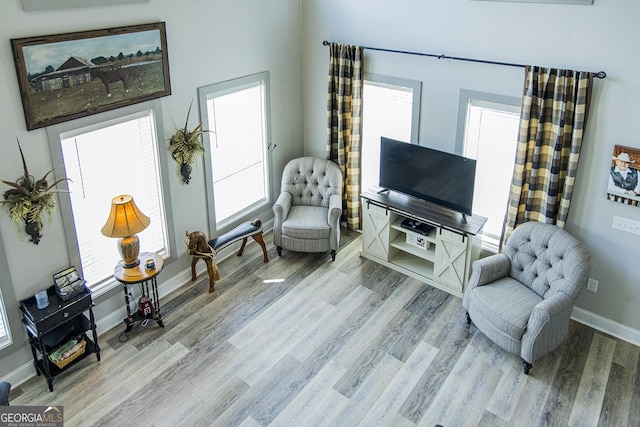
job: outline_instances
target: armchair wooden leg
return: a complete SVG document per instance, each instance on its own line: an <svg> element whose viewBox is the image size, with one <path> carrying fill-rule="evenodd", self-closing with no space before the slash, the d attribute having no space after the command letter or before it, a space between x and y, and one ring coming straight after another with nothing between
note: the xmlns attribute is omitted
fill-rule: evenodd
<svg viewBox="0 0 640 427"><path fill-rule="evenodd" d="M336 250L331 250L331 253L332 261L335 261L336 255Z"/></svg>
<svg viewBox="0 0 640 427"><path fill-rule="evenodd" d="M472 321L468 312L469 311L465 312L466 317L466 321L468 325L471 325Z"/></svg>
<svg viewBox="0 0 640 427"><path fill-rule="evenodd" d="M532 364L524 360L523 361L524 374L526 375L529 375L529 373L532 367Z"/></svg>
<svg viewBox="0 0 640 427"><path fill-rule="evenodd" d="M276 246L277 250L278 256L281 256L282 254L282 247L277 246L277 248Z"/></svg>

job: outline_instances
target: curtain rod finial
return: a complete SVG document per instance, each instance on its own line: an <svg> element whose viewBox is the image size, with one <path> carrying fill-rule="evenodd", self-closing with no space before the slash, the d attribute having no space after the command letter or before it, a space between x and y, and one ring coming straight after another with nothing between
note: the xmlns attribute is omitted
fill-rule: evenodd
<svg viewBox="0 0 640 427"><path fill-rule="evenodd" d="M324 40L322 44L325 46L327 46L331 43L326 40Z"/></svg>
<svg viewBox="0 0 640 427"><path fill-rule="evenodd" d="M598 71L600 72L595 72L593 73L595 78L603 79L607 77L606 72L602 71Z"/></svg>

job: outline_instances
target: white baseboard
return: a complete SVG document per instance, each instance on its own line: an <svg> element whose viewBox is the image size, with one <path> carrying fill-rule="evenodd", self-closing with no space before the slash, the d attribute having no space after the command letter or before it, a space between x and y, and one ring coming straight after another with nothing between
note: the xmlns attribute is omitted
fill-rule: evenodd
<svg viewBox="0 0 640 427"><path fill-rule="evenodd" d="M571 318L578 322L615 337L628 342L637 346L640 346L640 331L613 321L604 317L578 307L574 307Z"/></svg>
<svg viewBox="0 0 640 427"><path fill-rule="evenodd" d="M121 308L112 312L106 316L96 320L96 326L100 336L115 327L122 326L123 330L125 326L123 320L127 315L126 308L124 304ZM158 294L161 299L182 286L191 283L191 276L190 267L158 285ZM25 363L18 368L8 374L3 380L9 382L14 386L18 386L36 375L30 353L29 356L29 361ZM204 263L199 263L196 272L199 279L206 275L206 268Z"/></svg>
<svg viewBox="0 0 640 427"><path fill-rule="evenodd" d="M158 292L160 299L168 295L172 292L185 285L192 285L191 275L190 266L176 275L164 281L158 285ZM112 312L106 316L96 320L96 326L100 336L121 324L123 329L125 326L123 320L127 315L124 305L121 308ZM33 365L33 361L29 349L29 360L18 368L14 370L2 379L10 383L14 386L18 386L36 375ZM218 253L216 258L218 263L235 253L237 247L227 247ZM206 267L205 263L198 263L196 267L196 273L199 281L207 277ZM264 233L268 232L273 227L273 219L263 224ZM246 245L255 244L255 242L248 240Z"/></svg>

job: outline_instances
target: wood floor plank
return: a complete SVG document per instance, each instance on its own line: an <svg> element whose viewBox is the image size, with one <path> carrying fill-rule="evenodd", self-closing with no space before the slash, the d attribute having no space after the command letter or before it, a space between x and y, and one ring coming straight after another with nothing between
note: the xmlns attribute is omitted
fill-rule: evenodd
<svg viewBox="0 0 640 427"><path fill-rule="evenodd" d="M600 333L596 333L593 338L590 350L578 388L569 419L569 425L592 426L597 426L601 408L612 363L615 349L615 340L606 337Z"/></svg>
<svg viewBox="0 0 640 427"><path fill-rule="evenodd" d="M525 391L527 376L523 375L522 367L516 358L512 357L506 360L502 358L503 363L496 363L494 359L491 366L500 366L502 373L500 380L491 398L486 407L486 411L494 415L501 420L507 420L511 419L519 397ZM507 353L498 351L497 354L505 354Z"/></svg>
<svg viewBox="0 0 640 427"><path fill-rule="evenodd" d="M138 406L129 412L135 419L145 419L149 417L147 407L155 408L150 419L162 421L159 425L180 425L182 420L201 410L211 407L223 407L228 405L220 391L231 388L236 390L237 396L250 386L235 377L234 362L238 360L240 354L238 350L229 343L223 343L211 351L192 350L189 356L173 367L154 379L142 395L137 396Z"/></svg>
<svg viewBox="0 0 640 427"><path fill-rule="evenodd" d="M453 425L458 425L463 421L470 421L472 426L478 422L486 406L492 395L501 375L499 370L490 366L485 360L483 355L473 345L467 345L455 364L451 368L450 373L443 382L432 402L420 420L419 425L428 426L432 424ZM460 412L464 412L464 420L460 419Z"/></svg>
<svg viewBox="0 0 640 427"><path fill-rule="evenodd" d="M394 318L413 297L418 290L416 283L401 283L407 286L396 286L394 291L380 305L376 311L362 326L358 332L346 343L341 351L336 354L334 359L343 366L352 366L360 357L363 351L369 347L373 337L377 337L382 333L384 333L390 321Z"/></svg>
<svg viewBox="0 0 640 427"><path fill-rule="evenodd" d="M349 399L339 393L333 389L333 385L344 373L346 369L331 361L322 369L318 373L286 407L274 419L270 426L278 426L287 427L293 425L320 425L348 403Z"/></svg>
<svg viewBox="0 0 640 427"><path fill-rule="evenodd" d="M250 385L254 385L281 359L288 354L290 349L298 344L308 331L305 327L334 311L334 307L323 301L319 301L315 307L311 307L305 312L303 316L297 319L292 319L287 328L279 328L278 333L273 336L267 333L263 333L264 336L270 337L270 341L263 341L256 336L256 342L249 347L244 349L243 357L246 363L240 366L236 374L247 383Z"/></svg>
<svg viewBox="0 0 640 427"><path fill-rule="evenodd" d="M145 348L146 352L141 352L139 357L146 360L138 360L138 370L123 369L127 378L120 378L102 393L93 397L92 401L72 416L65 419L65 425L72 426L101 425L114 425L110 423L120 425L128 421L128 410L136 399L132 399L145 388L158 372L167 369L174 363L188 354L188 349L179 344L175 344L160 351L152 345Z"/></svg>
<svg viewBox="0 0 640 427"><path fill-rule="evenodd" d="M503 351L471 325L467 325L460 299L359 256L360 233L344 230L335 262L328 254L309 254L286 251L278 257L269 234L266 238L271 261L263 264L261 247L250 243L242 257L231 256L218 263L223 277L209 294L206 273L162 299L164 329L152 322L146 327L136 326L125 343L120 341L124 323L109 331L100 331L101 362L90 356L55 379L52 393L41 376L11 388L11 405L64 405L65 426L193 426L373 426L412 427L417 425L472 426L565 426L569 425L638 426L640 411L640 348L572 321L568 338L560 347L536 361L530 375L524 375L519 356Z"/></svg>
<svg viewBox="0 0 640 427"><path fill-rule="evenodd" d="M426 371L429 366L433 361L437 354L438 350L422 340L409 356L404 364L387 388L374 404L362 421L362 425L395 425L394 422L399 415L398 411L410 392L416 385L419 379L416 373L422 372Z"/></svg>
<svg viewBox="0 0 640 427"><path fill-rule="evenodd" d="M400 414L413 422L417 423L421 420L450 373L467 346L470 339L468 329L460 325L451 325L448 329L448 339L439 349L439 351L433 362L422 375L420 379L400 409Z"/></svg>
<svg viewBox="0 0 640 427"><path fill-rule="evenodd" d="M376 367L371 375L367 376L362 385L350 398L349 403L336 415L331 424L337 426L355 426L364 418L369 410L392 381L402 367L402 362L387 354Z"/></svg>
<svg viewBox="0 0 640 427"><path fill-rule="evenodd" d="M289 354L302 362L306 361L328 337L335 333L343 325L347 318L355 312L357 308L363 305L372 294L372 290L359 285L337 305L335 310L326 317L322 319L310 329L308 334L297 345L290 349Z"/></svg>
<svg viewBox="0 0 640 427"><path fill-rule="evenodd" d="M567 341L563 347L564 351L561 357L561 364L551 385L551 389L541 415L541 424L560 425L567 425L571 411L588 356L594 332L581 327L576 327L570 334Z"/></svg>
<svg viewBox="0 0 640 427"><path fill-rule="evenodd" d="M425 335L426 331L429 329L435 318L438 318L447 306L447 302L456 298L436 288L419 284L419 293L405 306L405 310L412 314L407 320L407 322L402 324L401 329L395 334L390 336L389 342L385 344L388 348L389 353L401 361L405 361Z"/></svg>
<svg viewBox="0 0 640 427"><path fill-rule="evenodd" d="M640 359L640 347L634 345L630 343L616 339L615 338L616 345L614 354L613 363L617 364L631 370L635 370L637 364Z"/></svg>
<svg viewBox="0 0 640 427"><path fill-rule="evenodd" d="M294 324L299 322L302 316L322 299L330 287L340 287L338 282L326 279L318 272L306 278L257 316L249 323L227 340L241 350L250 345L256 345L256 339L270 341L275 338L264 333L279 330L278 326L285 323Z"/></svg>
<svg viewBox="0 0 640 427"><path fill-rule="evenodd" d="M639 418L635 418L633 423L630 423L629 414L633 413L633 406L637 406L638 400L633 400L632 395L625 391L633 389L633 371L615 363L613 363L610 369L608 382L601 407L598 407L599 415L597 422L597 426L612 426L621 427L638 425Z"/></svg>
<svg viewBox="0 0 640 427"><path fill-rule="evenodd" d="M445 424L454 426L461 425L479 425L485 417L486 412L485 408L494 393L498 383L502 375L502 371L493 366L487 362L474 364L481 365L475 376L473 367L468 374L472 378L472 385L461 388L460 392L463 396L457 411L453 412L451 417L447 420L443 420Z"/></svg>
<svg viewBox="0 0 640 427"><path fill-rule="evenodd" d="M631 389L626 391L629 395L632 403L628 416L628 424L631 425L637 424L637 421L640 420L640 405L636 404L640 401L640 360L634 369L633 375L633 379L630 385ZM615 416L620 416L616 414Z"/></svg>
<svg viewBox="0 0 640 427"><path fill-rule="evenodd" d="M498 416L488 411L485 411L482 417L478 423L476 427L508 427L511 425L506 421Z"/></svg>
<svg viewBox="0 0 640 427"><path fill-rule="evenodd" d="M156 425L179 426L177 425L211 426L216 425L221 415L235 402L249 390L250 386L239 378L233 377L232 379L216 389L214 394L194 395L193 399L199 403L196 405L191 405L189 411L180 410L169 414L169 416L162 417L157 414L151 414L150 422ZM249 418L244 419L251 425L256 421ZM174 405L169 406L178 409Z"/></svg>
<svg viewBox="0 0 640 427"><path fill-rule="evenodd" d="M300 375L288 375L291 374L300 373L305 370L299 362L293 358L286 356L265 376L265 381L261 383L258 387L252 387L251 393L246 396L251 399L247 401L251 416L262 425L269 425L277 416L295 397L302 390L306 387L311 380L320 371L314 371L313 374L306 378Z"/></svg>
<svg viewBox="0 0 640 427"><path fill-rule="evenodd" d="M515 425L522 420L532 420L532 425L547 425L543 416L543 410L552 391L553 382L561 364L560 349L536 361L536 369L535 373L528 375L523 374L521 362L517 356L511 355L512 361L511 365L517 364L519 371L525 379L525 384L514 398L516 402L511 416L508 420L510 424Z"/></svg>

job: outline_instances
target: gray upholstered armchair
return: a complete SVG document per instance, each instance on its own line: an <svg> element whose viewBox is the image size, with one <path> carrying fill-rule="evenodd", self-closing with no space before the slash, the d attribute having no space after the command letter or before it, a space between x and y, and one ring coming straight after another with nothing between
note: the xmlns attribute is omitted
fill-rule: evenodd
<svg viewBox="0 0 640 427"><path fill-rule="evenodd" d="M334 162L325 159L309 157L304 157L292 160L285 166L282 177L281 193L273 207L275 216L273 229L274 243L280 256L283 249L301 252L321 252L330 251L334 261L340 238L340 218L342 211L342 174L340 168Z"/></svg>
<svg viewBox="0 0 640 427"><path fill-rule="evenodd" d="M9 406L9 393L10 395L11 384L7 382L3 381L1 382L0 383L0 406Z"/></svg>
<svg viewBox="0 0 640 427"><path fill-rule="evenodd" d="M535 222L527 222L517 227L508 239L502 252L474 262L472 266L472 274L463 296L463 305L467 312L467 323L473 322L481 332L504 350L520 355L523 360L524 373L528 374L534 361L559 346L568 334L568 326L574 302L582 288L586 285L590 270L590 255L582 244L567 232L553 225Z"/></svg>

